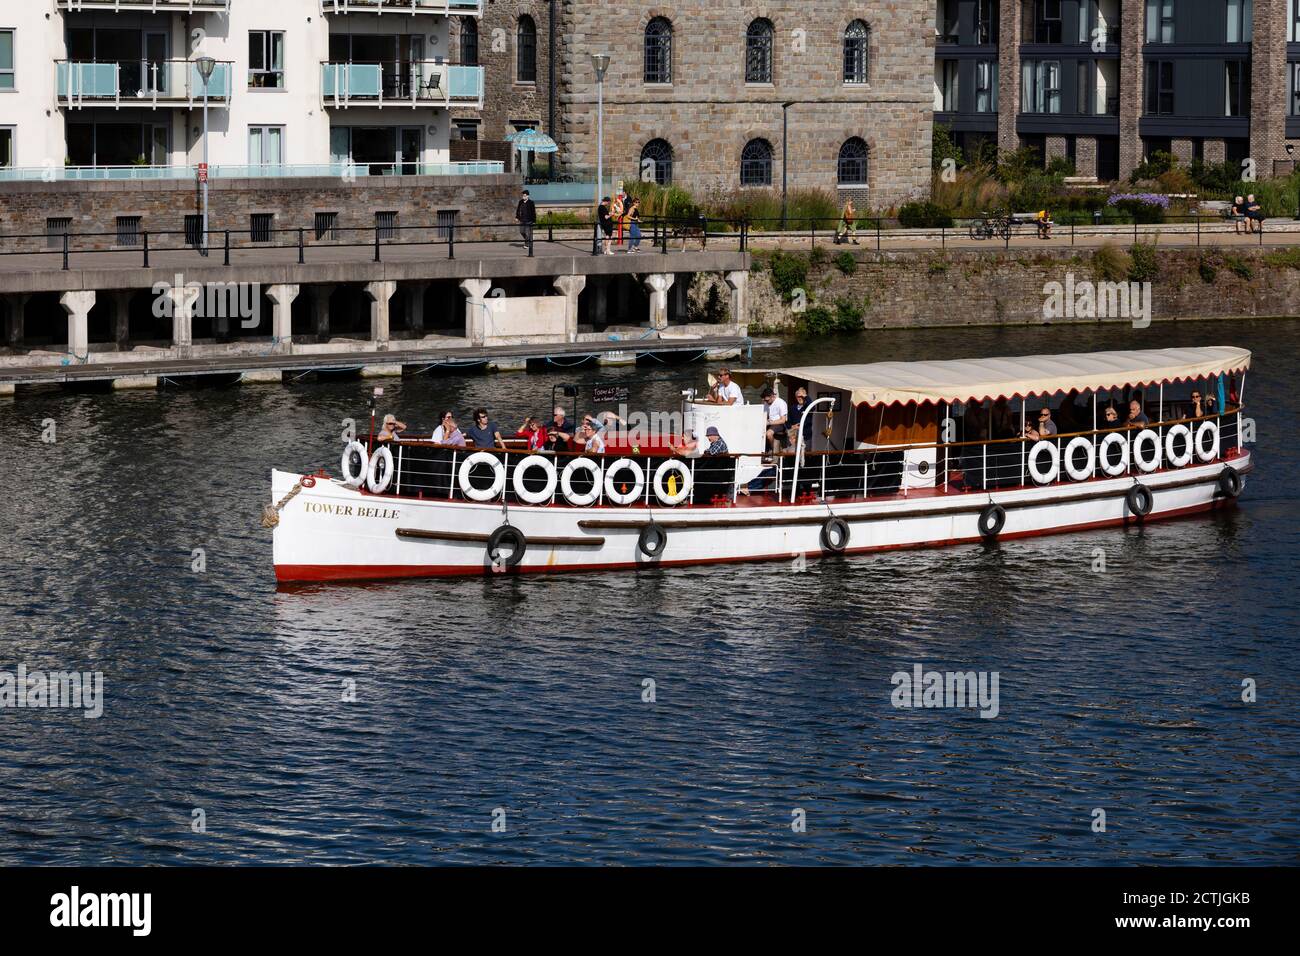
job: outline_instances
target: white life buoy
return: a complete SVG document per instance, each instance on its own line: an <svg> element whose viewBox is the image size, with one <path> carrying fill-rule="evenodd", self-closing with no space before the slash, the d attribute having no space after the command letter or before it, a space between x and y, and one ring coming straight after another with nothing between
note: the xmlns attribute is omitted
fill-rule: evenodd
<svg viewBox="0 0 1300 956"><path fill-rule="evenodd" d="M1194 455L1192 431L1184 424L1177 424L1168 428L1165 434L1165 456L1169 465L1173 467L1183 467L1190 463ZM1179 437L1183 439L1183 452L1175 455L1175 439Z"/></svg>
<svg viewBox="0 0 1300 956"><path fill-rule="evenodd" d="M1159 434L1155 431L1150 429L1143 429L1133 439L1131 452L1133 460L1140 469L1146 473L1152 472L1160 466L1161 458L1161 443ZM1144 448L1149 448L1148 452L1144 454Z"/></svg>
<svg viewBox="0 0 1300 956"><path fill-rule="evenodd" d="M601 491L602 473L600 465L590 458L580 457L571 461L565 466L560 479L561 489L566 500L574 506L582 507L591 505L599 498ZM573 488L573 478L577 471L586 471L591 475L592 487L587 494L577 494Z"/></svg>
<svg viewBox="0 0 1300 956"><path fill-rule="evenodd" d="M1096 464L1096 450L1090 438L1081 435L1071 440L1067 445L1064 452L1064 467L1070 478L1076 481L1083 481L1092 478L1095 472ZM1086 463L1083 467L1075 468L1075 452L1082 447L1086 452Z"/></svg>
<svg viewBox="0 0 1300 956"><path fill-rule="evenodd" d="M540 504L550 500L555 490L558 479L556 468L549 458L534 454L526 457L515 465L512 480L514 491L521 500L530 504ZM524 480L526 471L539 466L544 470L546 477L544 488L534 491L529 491Z"/></svg>
<svg viewBox="0 0 1300 956"><path fill-rule="evenodd" d="M370 491L375 494L380 494L387 490L393 479L394 468L392 451L386 445L382 445L375 450L370 460L367 475L367 484Z"/></svg>
<svg viewBox="0 0 1300 956"><path fill-rule="evenodd" d="M505 468L501 460L491 453L480 451L469 455L461 463L459 469L459 484L461 492L470 500L481 502L489 501L500 495L505 488L506 478ZM493 470L493 483L486 489L478 489L469 480L474 467L479 464L488 464Z"/></svg>
<svg viewBox="0 0 1300 956"><path fill-rule="evenodd" d="M645 488L645 472L640 464L630 458L621 458L606 467L604 481L605 497L619 505L628 505L640 498ZM629 469L635 477L630 490L620 491L616 475Z"/></svg>
<svg viewBox="0 0 1300 956"><path fill-rule="evenodd" d="M1042 439L1035 443L1030 450L1028 457L1028 466L1030 474L1038 484L1048 484L1057 480L1060 470L1060 451L1057 445L1050 440ZM1040 455L1043 451L1047 451L1049 455L1050 465L1047 469L1040 469L1039 464Z"/></svg>
<svg viewBox="0 0 1300 956"><path fill-rule="evenodd" d="M661 463L656 469L653 480L654 490L656 496L662 505L671 506L679 504L687 499L690 494L692 486L692 477L690 469L686 462L676 459L670 459ZM670 494L667 485L667 480L671 472L679 475L679 488L675 494Z"/></svg>
<svg viewBox="0 0 1300 956"><path fill-rule="evenodd" d="M1104 437L1098 449L1100 467L1105 474L1111 477L1117 477L1125 474L1129 468L1130 460L1129 444L1125 435L1117 432L1112 432ZM1112 465L1110 455L1110 449L1117 446L1120 450L1119 460Z"/></svg>
<svg viewBox="0 0 1300 956"><path fill-rule="evenodd" d="M348 443L343 452L341 462L341 468L345 484L354 489L359 488L366 479L369 456L366 448L360 441L354 440ZM353 466L354 458L356 462L355 471Z"/></svg>
<svg viewBox="0 0 1300 956"><path fill-rule="evenodd" d="M1196 432L1195 447L1197 457L1203 462L1210 462L1219 456L1220 446L1220 435L1218 426L1216 422L1207 420L1201 423ZM1210 436L1210 445L1206 447L1205 441L1206 435Z"/></svg>

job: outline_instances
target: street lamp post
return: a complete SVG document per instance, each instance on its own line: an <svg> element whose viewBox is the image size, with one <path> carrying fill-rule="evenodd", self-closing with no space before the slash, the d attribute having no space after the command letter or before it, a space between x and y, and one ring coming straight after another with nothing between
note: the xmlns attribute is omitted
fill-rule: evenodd
<svg viewBox="0 0 1300 956"><path fill-rule="evenodd" d="M596 75L598 86L598 126L597 149L597 163L598 173L596 195L596 203L598 207L603 197L603 89L604 81L611 57L607 54L592 54L591 59Z"/></svg>
<svg viewBox="0 0 1300 956"><path fill-rule="evenodd" d="M211 56L201 56L194 62L203 82L203 172L201 185L202 205L202 221L201 254L207 257L209 249L209 220L208 181L209 176L208 127L208 114L209 82L215 68L216 62Z"/></svg>

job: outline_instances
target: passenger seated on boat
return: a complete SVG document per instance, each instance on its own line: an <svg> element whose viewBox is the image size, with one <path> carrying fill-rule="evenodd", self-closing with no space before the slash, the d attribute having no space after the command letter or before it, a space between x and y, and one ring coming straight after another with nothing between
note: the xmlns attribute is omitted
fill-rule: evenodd
<svg viewBox="0 0 1300 956"><path fill-rule="evenodd" d="M466 439L456 424L454 416L450 410L443 413L440 425L433 431L432 440L436 444L453 445L461 447L466 446Z"/></svg>
<svg viewBox="0 0 1300 956"><path fill-rule="evenodd" d="M1104 410L1102 428L1110 430L1118 429L1124 427L1119 418L1118 410L1112 405L1108 405Z"/></svg>
<svg viewBox="0 0 1300 956"><path fill-rule="evenodd" d="M528 416L516 434L516 438L526 439L528 451L537 451L546 445L548 436L546 428L541 426L535 416Z"/></svg>
<svg viewBox="0 0 1300 956"><path fill-rule="evenodd" d="M605 450L605 443L602 433L598 431L587 421L581 427L577 437L583 443L585 452L595 454L603 454Z"/></svg>
<svg viewBox="0 0 1300 956"><path fill-rule="evenodd" d="M704 453L705 456L714 457L728 454L728 447L726 443L722 438L718 429L716 426L709 426L706 431L706 437L710 443Z"/></svg>
<svg viewBox="0 0 1300 956"><path fill-rule="evenodd" d="M722 367L717 374L717 383L710 391L709 396L701 401L710 404L733 405L742 405L746 403L740 386L731 379L730 368Z"/></svg>
<svg viewBox="0 0 1300 956"><path fill-rule="evenodd" d="M789 438L787 430L788 414L788 407L785 401L777 396L771 387L765 387L762 392L762 401L766 407L768 428L766 434L768 446L773 453L777 453L783 448L789 446Z"/></svg>
<svg viewBox="0 0 1300 956"><path fill-rule="evenodd" d="M788 439L788 444L793 444L797 439L798 429L802 426L804 430L804 439L805 443L811 442L812 417L805 418L804 413L809 403L807 389L800 385L793 393L793 404L789 407L787 430L795 432L795 436Z"/></svg>
<svg viewBox="0 0 1300 956"><path fill-rule="evenodd" d="M1210 414L1206 409L1199 389L1193 388L1191 395L1190 405L1186 417L1193 418L1200 418Z"/></svg>
<svg viewBox="0 0 1300 956"><path fill-rule="evenodd" d="M678 455L685 457L693 457L697 456L699 452L698 441L695 433L691 430L687 429L676 443L673 444L673 451Z"/></svg>
<svg viewBox="0 0 1300 956"><path fill-rule="evenodd" d="M1058 428L1052 420L1051 409L1046 406L1039 411L1036 422L1027 424L1025 432L1026 438L1036 441L1058 434Z"/></svg>
<svg viewBox="0 0 1300 956"><path fill-rule="evenodd" d="M707 449L695 465L695 486L694 501L698 504L710 504L716 499L729 499L735 475L734 463L729 457L726 443L715 426L710 426L706 431L706 439L710 442Z"/></svg>
<svg viewBox="0 0 1300 956"><path fill-rule="evenodd" d="M568 421L563 407L558 406L554 408L553 420L546 432L545 447L552 452L567 452L571 450L571 445L574 435L574 429Z"/></svg>
<svg viewBox="0 0 1300 956"><path fill-rule="evenodd" d="M1139 399L1133 399L1129 404L1129 412L1126 424L1129 427L1145 427L1150 424L1149 418L1143 410L1142 403Z"/></svg>
<svg viewBox="0 0 1300 956"><path fill-rule="evenodd" d="M469 428L468 438L477 448L497 448L505 450L505 445L502 438L499 426L495 422L491 421L487 409L480 407L474 412L474 422Z"/></svg>
<svg viewBox="0 0 1300 956"><path fill-rule="evenodd" d="M377 438L378 441L390 441L395 438L403 431L407 428L406 424L398 420L392 413L384 415L382 428Z"/></svg>

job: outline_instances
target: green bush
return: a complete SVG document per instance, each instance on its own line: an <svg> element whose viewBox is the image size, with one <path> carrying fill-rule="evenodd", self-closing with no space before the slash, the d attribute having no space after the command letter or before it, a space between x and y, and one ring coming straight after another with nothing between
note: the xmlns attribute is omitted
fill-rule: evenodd
<svg viewBox="0 0 1300 956"><path fill-rule="evenodd" d="M1044 167L1043 160L1036 147L1025 146L1015 150L1006 150L999 153L997 175L1002 182L1010 184L1019 182L1032 174L1042 174Z"/></svg>
<svg viewBox="0 0 1300 956"><path fill-rule="evenodd" d="M1171 170L1175 164L1175 159L1170 153L1163 151L1155 151L1135 167L1130 178L1132 182L1155 179Z"/></svg>
<svg viewBox="0 0 1300 956"><path fill-rule="evenodd" d="M829 255L823 246L814 246L809 252L808 256L809 264L813 266L819 266L824 265Z"/></svg>
<svg viewBox="0 0 1300 956"><path fill-rule="evenodd" d="M1286 268L1300 270L1300 247L1289 247L1289 248L1272 251L1264 255L1263 260L1269 267L1277 269Z"/></svg>
<svg viewBox="0 0 1300 956"><path fill-rule="evenodd" d="M1242 279L1248 281L1254 279L1254 269L1250 262L1238 256L1231 255L1224 258L1227 269Z"/></svg>
<svg viewBox="0 0 1300 956"><path fill-rule="evenodd" d="M945 159L953 159L956 168L960 169L966 165L965 159L961 149L952 140L950 128L942 124L936 124L933 129L932 148L932 170L941 171Z"/></svg>
<svg viewBox="0 0 1300 956"><path fill-rule="evenodd" d="M904 228L950 228L954 225L951 213L946 209L930 201L906 202L899 208L898 215L899 224Z"/></svg>
<svg viewBox="0 0 1300 956"><path fill-rule="evenodd" d="M792 300L795 289L807 289L808 262L802 256L785 252L777 249L771 256L769 264L770 268L769 277L773 290L781 296L782 300L788 303Z"/></svg>
<svg viewBox="0 0 1300 956"><path fill-rule="evenodd" d="M800 317L798 329L802 335L819 336L862 331L864 310L845 297L836 301L833 309L822 306L815 306L808 309Z"/></svg>
<svg viewBox="0 0 1300 956"><path fill-rule="evenodd" d="M851 276L857 271L857 260L851 253L846 251L838 254L833 261L834 266L845 276Z"/></svg>
<svg viewBox="0 0 1300 956"><path fill-rule="evenodd" d="M1213 284L1217 277L1217 270L1213 262L1206 257L1202 257L1198 263L1198 273L1202 281L1207 284Z"/></svg>
<svg viewBox="0 0 1300 956"><path fill-rule="evenodd" d="M1241 170L1239 166L1230 162L1208 163L1200 159L1193 159L1188 168L1189 174L1202 198L1214 198L1229 199L1236 195L1237 190L1241 188Z"/></svg>
<svg viewBox="0 0 1300 956"><path fill-rule="evenodd" d="M1041 172L1034 172L1023 177L1013 188L1009 198L1012 212L1036 212L1043 209L1049 209L1060 197L1061 183L1059 177L1051 176Z"/></svg>
<svg viewBox="0 0 1300 956"><path fill-rule="evenodd" d="M1062 177L1075 175L1076 169L1074 162L1067 157L1063 156L1055 156L1047 164L1046 171L1049 176L1058 176Z"/></svg>
<svg viewBox="0 0 1300 956"><path fill-rule="evenodd" d="M1119 282L1127 278L1132 264L1130 257L1113 244L1106 242L1092 253L1092 269L1097 278L1107 281Z"/></svg>
<svg viewBox="0 0 1300 956"><path fill-rule="evenodd" d="M1138 243L1131 246L1129 250L1130 264L1128 271L1128 279L1133 282L1152 282L1158 278L1160 270L1156 247L1154 244Z"/></svg>
<svg viewBox="0 0 1300 956"><path fill-rule="evenodd" d="M568 211L549 211L539 216L536 224L538 228L545 228L549 226L560 227L583 226L590 225L590 220L587 215Z"/></svg>

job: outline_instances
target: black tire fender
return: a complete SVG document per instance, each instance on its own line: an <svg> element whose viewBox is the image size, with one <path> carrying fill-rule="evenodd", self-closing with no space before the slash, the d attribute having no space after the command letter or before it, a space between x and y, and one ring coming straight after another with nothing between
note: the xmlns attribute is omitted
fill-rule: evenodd
<svg viewBox="0 0 1300 956"><path fill-rule="evenodd" d="M998 503L990 503L980 512L978 524L981 537L990 540L995 540L1002 530L1005 524L1007 515L1005 508Z"/></svg>
<svg viewBox="0 0 1300 956"><path fill-rule="evenodd" d="M652 521L642 527L638 537L637 545L642 554L650 558L656 558L662 553L666 545L667 536L666 529L657 523Z"/></svg>
<svg viewBox="0 0 1300 956"><path fill-rule="evenodd" d="M1126 492L1125 503L1128 510L1133 516L1139 519L1145 518L1151 511L1154 505L1154 497L1150 488L1143 484L1137 482Z"/></svg>
<svg viewBox="0 0 1300 956"><path fill-rule="evenodd" d="M527 549L527 538L520 529L510 525L502 525L493 531L487 542L487 553L490 561L496 562L501 551L502 544L509 541L511 548L511 552L508 557L504 558L504 566L509 569L518 565L522 559Z"/></svg>
<svg viewBox="0 0 1300 956"><path fill-rule="evenodd" d="M1217 480L1217 488L1223 497L1234 499L1240 495L1242 488L1242 480L1238 471L1230 466L1226 466L1220 473Z"/></svg>
<svg viewBox="0 0 1300 956"><path fill-rule="evenodd" d="M826 520L822 526L820 534L820 539L823 549L832 553L842 553L847 547L850 537L850 531L848 523L841 518L833 516Z"/></svg>

